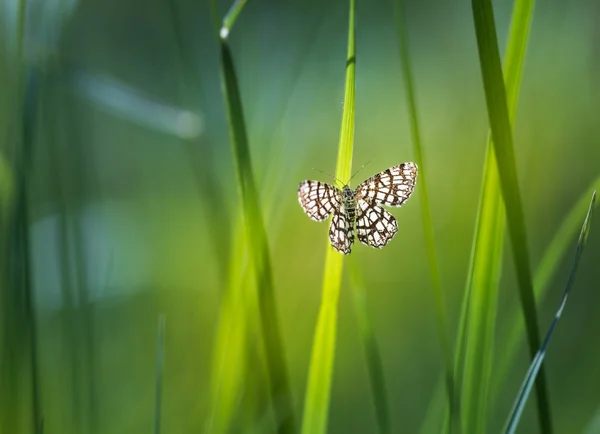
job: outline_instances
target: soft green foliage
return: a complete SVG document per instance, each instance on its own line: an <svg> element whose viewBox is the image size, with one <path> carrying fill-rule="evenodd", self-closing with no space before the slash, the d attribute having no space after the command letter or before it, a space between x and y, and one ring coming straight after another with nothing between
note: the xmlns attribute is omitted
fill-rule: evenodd
<svg viewBox="0 0 600 434"><path fill-rule="evenodd" d="M599 187L600 133L595 36L596 0L549 4L535 1L493 2L496 23L491 23L489 2L479 4L476 29L470 2L399 0L357 4L348 24L349 3L307 1L273 2L167 0L163 1L41 2L19 0L0 3L0 290L0 433L18 434L265 433L286 432L326 433L501 432L529 363L525 322L518 295L530 267L542 331L551 323L590 196ZM390 208L400 232L382 251L355 243L351 257L343 257L328 246L328 222L312 223L297 204L297 185L303 178L330 182L313 167L348 181L352 165L373 161L355 180L410 159L420 164L415 197L400 209ZM577 271L576 287L544 361L555 433L597 432L600 350L591 344L600 325L597 258L600 253L595 220ZM525 406L517 433L539 431L538 396ZM526 226L519 231L519 211L507 219L502 198L515 167L509 195L518 193ZM501 45L507 114L502 113L501 78L495 44ZM494 66L492 85L482 78L480 59ZM512 132L514 153L496 161L498 146L506 148ZM448 392L455 388L461 399L452 414ZM488 55L477 55L481 40ZM490 135L488 114L496 118Z"/></svg>
<svg viewBox="0 0 600 434"><path fill-rule="evenodd" d="M327 240L321 303L315 330L305 398L302 425L302 434L321 434L327 432L327 425L336 341L338 303L342 278L343 256L332 248ZM355 0L350 0L349 15L347 55L344 101L336 171L335 177L344 181L350 178L351 171L354 139L355 70L356 66L355 35Z"/></svg>
<svg viewBox="0 0 600 434"><path fill-rule="evenodd" d="M421 209L428 263L434 298L437 330L438 337L442 351L444 363L446 386L448 397L448 407L450 414L450 422L455 432L460 432L460 418L458 402L458 391L456 387L453 371L453 358L451 346L448 336L448 324L446 316L446 307L440 279L440 275L435 245L434 231L426 179L427 167L424 161L424 155L418 117L415 93L407 39L408 37L405 27L404 6L403 0L396 0L395 4L396 8L396 25L405 92L414 154L416 162L419 167L419 190Z"/></svg>

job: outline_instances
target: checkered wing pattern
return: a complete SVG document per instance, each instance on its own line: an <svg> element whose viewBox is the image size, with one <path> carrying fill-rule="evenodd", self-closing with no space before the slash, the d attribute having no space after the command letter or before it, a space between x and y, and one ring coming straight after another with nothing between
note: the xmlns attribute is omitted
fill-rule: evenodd
<svg viewBox="0 0 600 434"><path fill-rule="evenodd" d="M382 248L391 240L398 231L398 227L396 219L388 212L380 206L363 199L359 199L357 203L357 212L358 212L356 224L357 235L360 242L369 246L376 248Z"/></svg>
<svg viewBox="0 0 600 434"><path fill-rule="evenodd" d="M347 217L338 209L334 214L330 225L329 234L330 242L334 249L343 254L350 254L353 242L354 242L354 222L349 222Z"/></svg>
<svg viewBox="0 0 600 434"><path fill-rule="evenodd" d="M412 162L407 162L390 168L368 179L359 185L356 190L357 200L363 198L369 203L399 207L410 197L415 187L417 175L417 165Z"/></svg>
<svg viewBox="0 0 600 434"><path fill-rule="evenodd" d="M335 210L339 210L341 201L341 195L340 190L333 186L323 182L306 180L300 183L298 190L298 199L301 206L305 213L314 221L323 221Z"/></svg>

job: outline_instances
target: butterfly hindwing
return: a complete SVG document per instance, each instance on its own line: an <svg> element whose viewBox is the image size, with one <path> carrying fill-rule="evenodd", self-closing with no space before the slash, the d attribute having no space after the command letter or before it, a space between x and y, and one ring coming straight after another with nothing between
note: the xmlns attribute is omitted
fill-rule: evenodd
<svg viewBox="0 0 600 434"><path fill-rule="evenodd" d="M356 228L359 241L369 246L376 248L382 248L391 240L398 231L397 221L392 215L380 206L367 201L363 199L359 199L357 203L357 215Z"/></svg>
<svg viewBox="0 0 600 434"><path fill-rule="evenodd" d="M354 222L349 222L346 216L340 210L336 210L332 218L329 231L329 236L330 242L334 249L344 254L349 254L351 251L352 245L354 241Z"/></svg>

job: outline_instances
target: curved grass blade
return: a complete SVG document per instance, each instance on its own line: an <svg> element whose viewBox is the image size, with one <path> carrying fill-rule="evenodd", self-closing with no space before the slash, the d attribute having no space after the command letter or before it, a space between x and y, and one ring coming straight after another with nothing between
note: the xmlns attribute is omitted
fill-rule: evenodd
<svg viewBox="0 0 600 434"><path fill-rule="evenodd" d="M259 320L265 352L265 358L269 380L269 393L276 419L279 423L277 432L286 433L295 432L295 421L291 391L276 309L270 257L265 227L253 173L241 99L232 56L227 41L219 37L222 89L224 96L237 181L244 219L245 230L249 246L249 262L253 270L257 292ZM216 2L212 0L211 5L213 17L218 17ZM217 27L215 21L215 33Z"/></svg>
<svg viewBox="0 0 600 434"><path fill-rule="evenodd" d="M389 412L388 394L385 385L381 353L373 329L366 305L366 294L364 281L358 265L353 258L351 258L349 270L355 310L361 337L364 347L373 399L375 408L377 422L379 427L379 433L384 434L391 433L391 422Z"/></svg>
<svg viewBox="0 0 600 434"><path fill-rule="evenodd" d="M532 358L539 347L539 332L527 243L527 237L524 219L524 214L519 189L506 92L504 85L491 0L472 0L472 6L476 31L476 35L490 127L492 133L495 156L497 160L500 184L505 207L508 229L519 288L519 294L525 319L529 346ZM537 386L539 420L542 432L551 434L552 430L547 390L544 373L540 370Z"/></svg>
<svg viewBox="0 0 600 434"><path fill-rule="evenodd" d="M322 291L322 299L314 337L304 409L302 427L302 434L321 434L326 433L336 337L338 299L340 290L343 264L343 256L337 252L327 243L324 277ZM355 77L355 0L349 0L349 18L348 41L344 103L336 172L335 176L339 179L349 179L351 170L353 149L354 131Z"/></svg>
<svg viewBox="0 0 600 434"><path fill-rule="evenodd" d="M423 149L416 106L416 100L413 81L405 24L404 10L405 6L403 0L397 0L395 4L396 26L398 37L406 101L408 108L413 147L416 161L420 169L420 202L430 276L431 280L435 305L437 332L442 352L444 363L446 386L448 397L448 406L450 414L450 419L454 432L460 432L460 415L458 409L458 398L453 371L453 355L448 333L445 302L442 290L438 263L436 251L434 234L425 175L427 171L427 167L424 161Z"/></svg>
<svg viewBox="0 0 600 434"><path fill-rule="evenodd" d="M567 249L570 241L575 234L579 225L580 217L585 211L588 206L588 199L600 184L600 177L598 177L581 197L565 219L556 233L541 260L534 277L534 289L537 300L541 300L546 294L552 277ZM497 398L503 382L506 378L512 365L522 338L523 322L523 317L515 311L508 323L510 330L504 344L500 346L502 350L499 359L495 363L495 377L493 398ZM596 202L597 207L600 202Z"/></svg>
<svg viewBox="0 0 600 434"><path fill-rule="evenodd" d="M559 320L563 312L569 294L572 288L582 253L588 237L591 223L596 196L596 191L594 191L589 206L580 234L576 249L573 265L557 311L540 348L532 361L514 405L504 432L508 434L514 434L519 422L524 408L535 380L540 370L546 354L549 345Z"/></svg>

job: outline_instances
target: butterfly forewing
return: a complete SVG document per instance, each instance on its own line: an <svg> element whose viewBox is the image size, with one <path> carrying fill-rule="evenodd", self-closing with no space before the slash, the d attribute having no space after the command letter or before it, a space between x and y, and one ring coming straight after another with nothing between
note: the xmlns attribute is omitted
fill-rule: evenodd
<svg viewBox="0 0 600 434"><path fill-rule="evenodd" d="M298 190L298 196L299 202L304 211L312 220L319 221L325 220L332 212L340 207L340 191L335 187L327 183L316 181L307 180L300 183Z"/></svg>
<svg viewBox="0 0 600 434"><path fill-rule="evenodd" d="M367 201L363 199L359 199L357 203L357 213L356 230L359 241L369 246L376 248L382 248L391 240L398 231L397 221L392 215L380 206Z"/></svg>
<svg viewBox="0 0 600 434"><path fill-rule="evenodd" d="M357 199L364 198L376 204L382 204L390 206L401 206L409 198L413 191L415 186L417 174L417 165L411 162L407 162L390 168L368 179L359 185L356 190Z"/></svg>

